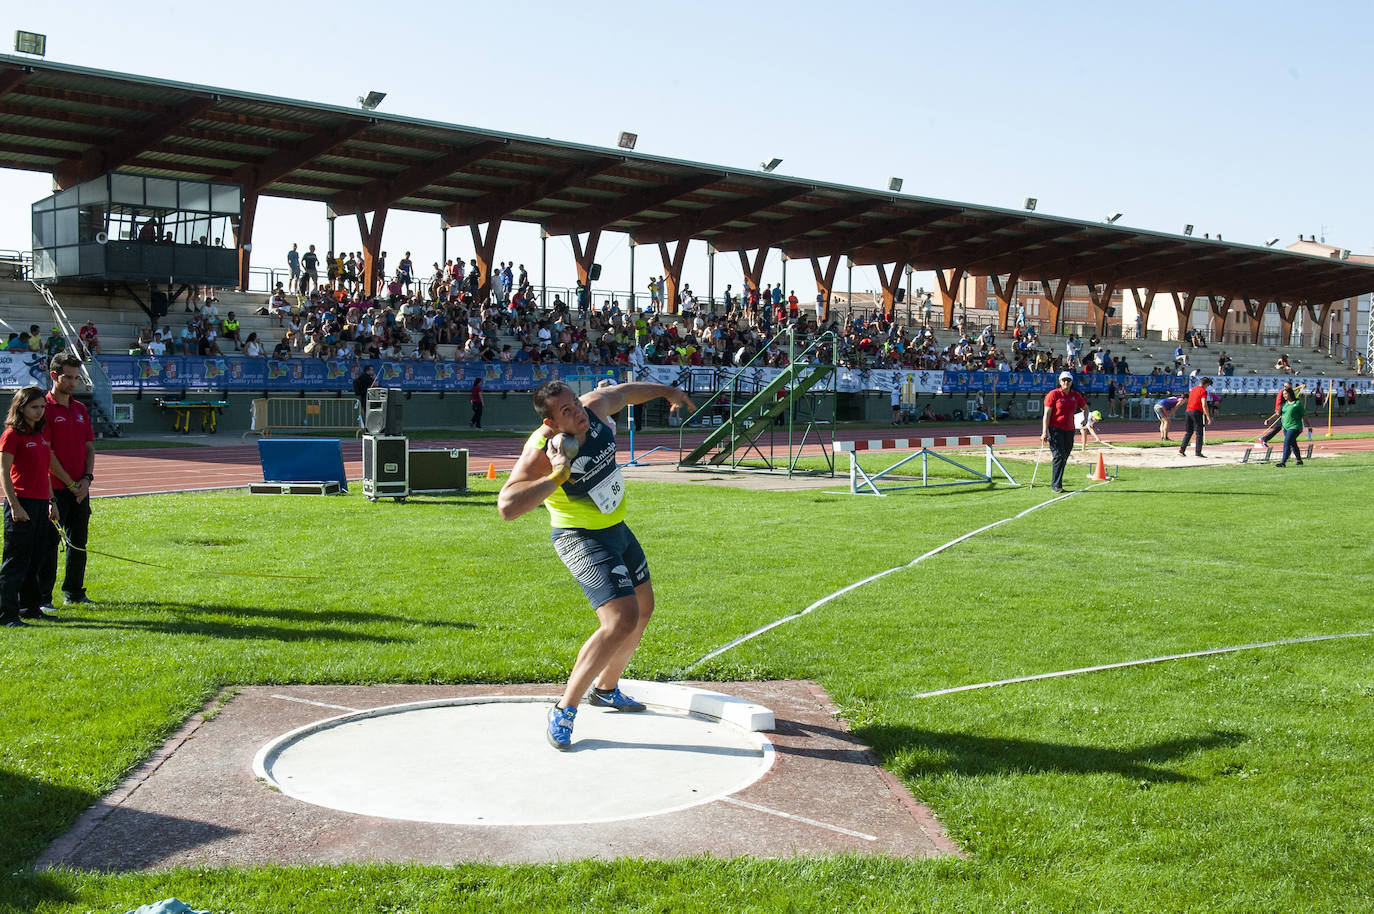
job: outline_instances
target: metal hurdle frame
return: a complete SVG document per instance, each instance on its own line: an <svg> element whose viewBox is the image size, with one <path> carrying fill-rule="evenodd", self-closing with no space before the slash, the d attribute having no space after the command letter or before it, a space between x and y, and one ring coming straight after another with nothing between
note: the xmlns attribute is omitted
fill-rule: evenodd
<svg viewBox="0 0 1374 914"><path fill-rule="evenodd" d="M884 497L888 492L917 488L928 488L983 483L994 483L994 467L1014 486L1018 484L993 452L993 444L1005 444L1006 435L986 436L956 436L935 438L870 440L864 441L836 441L835 453L848 453L850 465L849 474L849 494ZM903 449L920 448L917 452L909 455L877 473L869 474L859 465L858 456L860 452ZM947 447L984 447L985 470L981 473L933 449L938 446ZM879 481L916 458L921 459L921 484L879 487ZM972 479L933 483L929 481L928 462L931 456L973 475Z"/></svg>

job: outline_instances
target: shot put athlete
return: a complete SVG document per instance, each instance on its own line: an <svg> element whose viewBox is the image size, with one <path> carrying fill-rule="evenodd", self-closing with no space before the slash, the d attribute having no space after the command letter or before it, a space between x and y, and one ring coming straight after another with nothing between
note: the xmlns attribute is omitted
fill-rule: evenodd
<svg viewBox="0 0 1374 914"><path fill-rule="evenodd" d="M611 417L628 405L638 405L660 397L670 400L673 410L694 408L686 393L667 385L637 382L598 388L580 396L561 381L548 381L534 393L533 403L543 422L528 438L520 457L498 496L498 512L505 521L518 518L543 503L550 515L553 547L585 592L599 619L599 626L578 652L563 696L549 712L546 736L555 749L568 750L579 703L585 697L591 704L619 711L643 711L645 706L620 692L618 681L640 641L655 604L645 554L625 522L624 482L616 460L616 446Z"/></svg>

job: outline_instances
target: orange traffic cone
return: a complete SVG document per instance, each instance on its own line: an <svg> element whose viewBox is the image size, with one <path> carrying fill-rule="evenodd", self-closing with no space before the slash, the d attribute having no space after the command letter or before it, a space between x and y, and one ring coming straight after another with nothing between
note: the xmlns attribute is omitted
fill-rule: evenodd
<svg viewBox="0 0 1374 914"><path fill-rule="evenodd" d="M1104 482L1108 480L1105 468L1105 464L1103 454L1099 451L1097 458L1096 470L1088 475L1089 480L1097 482Z"/></svg>
<svg viewBox="0 0 1374 914"><path fill-rule="evenodd" d="M494 462L490 462L486 475L487 480L494 480L498 477L495 469Z"/></svg>

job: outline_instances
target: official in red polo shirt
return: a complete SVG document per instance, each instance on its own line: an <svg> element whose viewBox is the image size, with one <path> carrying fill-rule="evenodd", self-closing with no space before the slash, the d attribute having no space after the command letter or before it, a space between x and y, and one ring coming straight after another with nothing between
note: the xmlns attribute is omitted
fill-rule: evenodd
<svg viewBox="0 0 1374 914"><path fill-rule="evenodd" d="M1056 493L1063 493L1062 476L1073 446L1075 435L1074 417L1077 412L1087 410L1088 404L1085 398L1073 388L1074 378L1072 373L1065 371L1058 376L1058 387L1045 395L1042 423L1042 441L1048 443L1052 457L1051 490Z"/></svg>
<svg viewBox="0 0 1374 914"><path fill-rule="evenodd" d="M1203 377L1198 384L1189 391L1187 399L1186 414L1187 420L1186 431L1179 450L1180 456L1185 456L1189 441L1196 433L1195 457L1205 457L1202 451L1204 439L1204 430L1207 423L1211 421L1212 416L1207 394L1212 382L1211 377Z"/></svg>
<svg viewBox="0 0 1374 914"><path fill-rule="evenodd" d="M61 588L67 603L90 603L84 580L87 557L86 550L91 512L89 496L95 457L94 434L87 408L73 396L80 378L81 359L69 353L59 353L51 360L49 373L53 387L46 397L47 406L43 433L52 446L51 483L60 525L70 544L66 551L65 571ZM49 563L50 574L42 584L44 602L51 604L56 580L56 561Z"/></svg>

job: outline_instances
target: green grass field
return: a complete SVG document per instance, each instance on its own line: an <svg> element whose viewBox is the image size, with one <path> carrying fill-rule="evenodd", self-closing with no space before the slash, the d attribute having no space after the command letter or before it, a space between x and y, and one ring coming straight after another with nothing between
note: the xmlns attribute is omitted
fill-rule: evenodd
<svg viewBox="0 0 1374 914"><path fill-rule="evenodd" d="M91 546L173 570L93 558L88 580L101 605L0 637L0 911L123 911L174 894L196 907L225 912L674 911L1365 911L1374 909L1373 637L1295 644L920 699L918 693L967 683L1274 639L1374 631L1368 524L1374 455L1354 455L1283 470L1262 466L1126 471L1119 480L1046 507L855 591L692 670L694 679L811 678L821 683L883 763L937 814L968 857L929 862L862 858L586 862L551 866L371 866L182 870L150 874L35 873L30 866L50 841L225 685L250 683L500 682L559 680L592 625L591 612L549 545L543 511L509 524L495 518L495 483L479 480L470 495L372 504L360 497L278 499L226 492L99 501ZM698 485L631 483L630 520L651 559L659 609L630 674L669 679L706 651L850 583L1044 500L1047 491L973 485L861 498L817 492L748 492ZM1030 464L1008 464L1024 483Z"/></svg>

